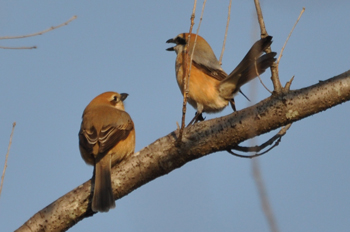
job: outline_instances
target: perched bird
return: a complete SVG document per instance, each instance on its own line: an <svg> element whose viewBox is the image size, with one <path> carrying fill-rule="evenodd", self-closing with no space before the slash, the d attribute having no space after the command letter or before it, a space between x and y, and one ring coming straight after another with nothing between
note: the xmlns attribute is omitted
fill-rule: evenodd
<svg viewBox="0 0 350 232"><path fill-rule="evenodd" d="M87 164L94 166L94 188L91 208L95 212L106 212L115 207L115 203L113 195L111 180L111 167L121 161L128 156L134 153L135 141L135 133L134 124L131 118L124 108L123 101L127 98L128 94L124 93L106 92L99 95L92 100L85 109L83 113L81 127L79 133L79 145L81 156Z"/></svg>
<svg viewBox="0 0 350 232"><path fill-rule="evenodd" d="M276 53L274 52L262 55L263 51L272 44L272 37L268 36L256 42L251 48L246 55L234 70L228 75L223 70L212 49L205 39L198 35L194 50L192 63L188 85L189 92L187 96L189 104L194 107L197 111L195 116L189 124L204 120L202 116L202 112L213 113L222 111L230 102L233 109L235 111L234 99L233 98L240 90L241 86L253 79L264 72L268 68L272 65L275 60ZM188 39L189 33L181 33L174 38L167 40L166 43L175 43L176 45L165 50L175 51L177 55L175 64L176 78L182 94L184 93L184 74L189 65L189 56L191 53L195 42L196 34L191 34L189 42ZM184 51L188 43L188 52Z"/></svg>

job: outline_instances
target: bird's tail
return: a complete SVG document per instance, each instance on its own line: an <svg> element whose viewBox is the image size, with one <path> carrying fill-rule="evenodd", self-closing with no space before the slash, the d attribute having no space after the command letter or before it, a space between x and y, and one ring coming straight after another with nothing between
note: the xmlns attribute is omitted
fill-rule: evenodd
<svg viewBox="0 0 350 232"><path fill-rule="evenodd" d="M96 162L95 167L95 180L93 196L92 203L92 210L95 212L99 211L100 212L108 212L110 209L115 208L115 203L113 195L112 187L111 182L111 159L110 154L105 154L101 159Z"/></svg>
<svg viewBox="0 0 350 232"><path fill-rule="evenodd" d="M272 65L275 60L276 53L272 52L261 56L263 52L267 47L271 45L272 41L272 36L268 36L261 39L254 44L251 48L246 55L234 70L220 83L219 88L220 96L228 100L232 99L233 95L237 93L240 89L240 87L264 72L268 68Z"/></svg>

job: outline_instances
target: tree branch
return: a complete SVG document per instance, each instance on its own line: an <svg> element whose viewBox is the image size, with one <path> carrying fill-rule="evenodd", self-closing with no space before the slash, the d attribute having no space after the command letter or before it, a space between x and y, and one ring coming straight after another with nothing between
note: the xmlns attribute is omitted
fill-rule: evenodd
<svg viewBox="0 0 350 232"><path fill-rule="evenodd" d="M224 39L221 53L219 60L220 65L222 65L222 60L225 48L226 41L228 29L229 25L230 17L231 10L232 0L230 0L228 8L228 13L227 22L226 26Z"/></svg>
<svg viewBox="0 0 350 232"><path fill-rule="evenodd" d="M74 16L65 22L57 26L53 26L45 30L38 32L30 34L17 36L6 36L0 37L0 40L9 39L18 39L31 37L39 35L41 35L50 31L54 30L63 26L65 26L69 23L77 18L77 16Z"/></svg>
<svg viewBox="0 0 350 232"><path fill-rule="evenodd" d="M139 151L112 169L112 182L115 199L119 199L152 180L168 173L182 166L190 161L212 153L225 150L246 140L315 114L342 103L350 100L350 70L340 75L306 88L291 91L274 95L262 101L255 105L226 116L198 123L184 129L182 143L179 148L174 145L177 138L176 133L172 132ZM65 231L81 220L94 214L90 209L91 193L91 184L89 180L55 201L37 213L20 227L17 231Z"/></svg>
<svg viewBox="0 0 350 232"><path fill-rule="evenodd" d="M275 62L271 67L271 79L274 87L274 91L278 94L282 91L282 87L279 78L278 70L278 66ZM258 20L260 27L261 34L261 38L264 38L269 35L268 34L265 26L259 0L254 0L255 5L257 13ZM266 52L269 53L271 52L271 47L268 47Z"/></svg>
<svg viewBox="0 0 350 232"><path fill-rule="evenodd" d="M191 64L189 63L193 61L189 59L191 58L187 56L184 58L189 60L189 62L184 62L184 71L183 75L184 85L183 101L182 112L182 118L181 127L179 130L179 136L177 142L176 140L176 145L179 146L180 146L182 138L183 131L185 127L185 119L187 107L187 99L189 91L188 88L188 84L190 76L190 67L185 64ZM194 4L190 20L191 20L190 28L189 32L188 41L190 41L190 39L192 31L194 25L195 13L197 1L195 0L194 0ZM185 47L185 48L186 53L190 52L188 50L189 45L188 43Z"/></svg>
<svg viewBox="0 0 350 232"><path fill-rule="evenodd" d="M261 201L261 205L264 213L266 216L271 232L279 232L278 226L272 211L267 194L266 188L263 180L261 172L259 163L257 159L252 160L252 169L254 178Z"/></svg>
<svg viewBox="0 0 350 232"><path fill-rule="evenodd" d="M0 46L0 49L36 49L37 47L36 46L26 47L12 47Z"/></svg>
<svg viewBox="0 0 350 232"><path fill-rule="evenodd" d="M280 60L282 57L283 52L289 39L295 28L301 17L305 10L305 8L304 6L300 13L298 18L297 19L297 20L291 30L282 48L279 56L276 62L277 66L279 65Z"/></svg>
<svg viewBox="0 0 350 232"><path fill-rule="evenodd" d="M5 161L3 171L1 178L0 189L0 197L1 195L2 190L5 174L7 166L7 162L9 154L10 148L11 148L13 135L16 124L16 122L14 122L13 125L10 137L8 148L5 158Z"/></svg>

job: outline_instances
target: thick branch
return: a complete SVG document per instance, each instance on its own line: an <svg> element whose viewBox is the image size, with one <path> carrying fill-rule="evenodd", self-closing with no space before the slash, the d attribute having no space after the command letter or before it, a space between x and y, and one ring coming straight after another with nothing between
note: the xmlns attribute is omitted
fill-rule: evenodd
<svg viewBox="0 0 350 232"><path fill-rule="evenodd" d="M325 110L334 106L350 100L350 70L338 76L303 89L295 90L270 97L253 106L223 117L198 123L185 129L183 135L182 144L179 148L174 145L177 137L175 131L156 141L113 168L112 173L113 187L116 200L121 198L137 188L156 178L168 173L190 161L214 152L225 150L255 136L266 133L282 126L302 119ZM65 231L84 218L93 215L90 208L91 192L91 184L90 179L37 213L16 231Z"/></svg>

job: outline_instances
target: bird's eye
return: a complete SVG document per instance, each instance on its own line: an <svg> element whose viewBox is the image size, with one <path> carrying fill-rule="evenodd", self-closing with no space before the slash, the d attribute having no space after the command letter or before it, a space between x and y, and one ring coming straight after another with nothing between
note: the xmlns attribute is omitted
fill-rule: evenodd
<svg viewBox="0 0 350 232"><path fill-rule="evenodd" d="M186 40L185 39L180 37L176 37L175 41L176 39L176 44L185 45L186 44Z"/></svg>
<svg viewBox="0 0 350 232"><path fill-rule="evenodd" d="M118 102L119 100L117 96L115 94L113 97L113 101Z"/></svg>

